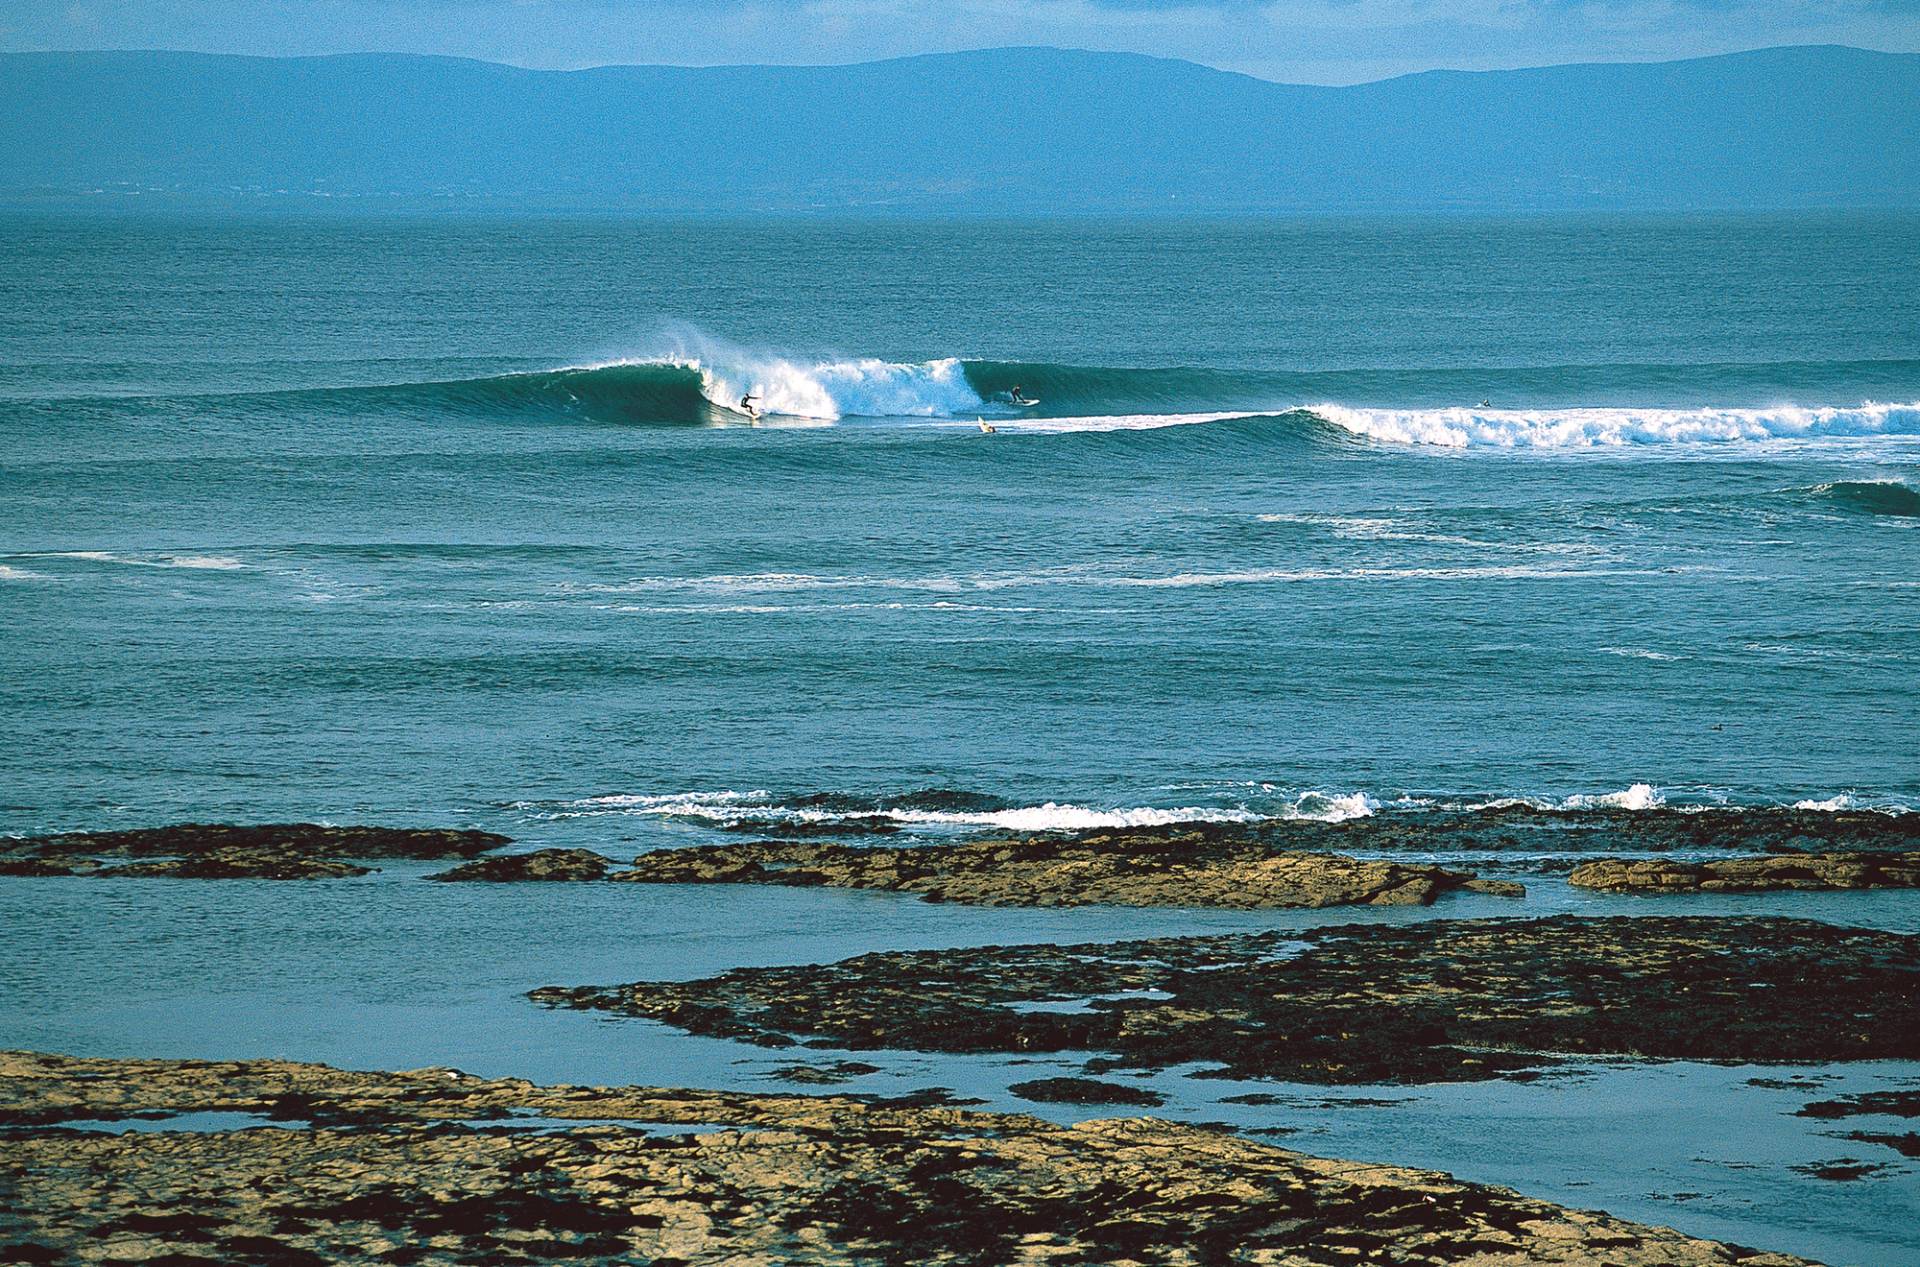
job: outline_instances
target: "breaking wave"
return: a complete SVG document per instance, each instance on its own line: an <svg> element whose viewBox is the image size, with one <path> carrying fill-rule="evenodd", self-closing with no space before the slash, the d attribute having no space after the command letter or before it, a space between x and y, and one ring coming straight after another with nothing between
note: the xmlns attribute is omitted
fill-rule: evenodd
<svg viewBox="0 0 1920 1267"><path fill-rule="evenodd" d="M1234 429L1263 443L1281 435L1342 443L1465 449L1588 449L1920 435L1920 402L1742 405L1691 402L1729 400L1846 400L1868 389L1912 402L1920 361L1675 368L1650 366L1298 371L1180 367L1130 368L943 357L921 360L786 354L732 344L686 326L651 341L646 354L575 365L437 380L193 396L200 408L275 406L490 418L526 416L638 425L830 424L861 419L971 427L976 419L1008 432L1088 432ZM1867 485L1833 485L1834 497L1875 503L1876 513L1910 513L1913 491L1874 492ZM1462 404L1484 394L1501 406ZM1581 407L1529 403L1572 400ZM1662 404L1640 403L1651 389ZM173 404L185 397L143 398Z"/></svg>
<svg viewBox="0 0 1920 1267"><path fill-rule="evenodd" d="M1307 407L1311 413L1353 434L1384 443L1461 448L1595 449L1645 445L1691 444L1882 436L1920 436L1920 403L1889 404L1867 403L1856 406L1674 409L1652 408L1493 409L1489 408L1369 409L1319 403Z"/></svg>
<svg viewBox="0 0 1920 1267"><path fill-rule="evenodd" d="M295 395L349 395L376 405L449 409L469 413L545 413L601 422L664 425L709 425L752 420L741 399L752 395L752 411L779 421L828 423L851 417L950 417L985 406L967 382L959 360L900 363L869 359L805 362L773 357L755 357L715 363L696 358L620 362L450 381L320 390Z"/></svg>
<svg viewBox="0 0 1920 1267"><path fill-rule="evenodd" d="M1166 807L1142 806L1107 808L1052 801L1021 806L970 793L950 792L919 793L901 797L864 799L822 794L782 799L764 790L726 791L644 795L618 794L580 799L544 809L546 816L556 818L635 815L698 821L720 826L749 823L775 827L881 820L904 827L993 829L1032 832L1167 826L1186 823L1253 823L1286 819L1338 822L1373 814L1379 803L1365 793L1302 792L1269 809L1197 805Z"/></svg>
<svg viewBox="0 0 1920 1267"><path fill-rule="evenodd" d="M1031 833L1170 827L1183 825L1338 824L1370 819L1405 821L1432 814L1457 822L1461 814L1498 821L1517 812L1603 822L1621 815L1690 815L1709 811L1911 814L1906 802L1851 792L1796 800L1729 798L1724 792L1661 788L1641 781L1613 791L1549 795L1466 796L1410 793L1387 797L1360 790L1297 789L1256 781L1232 783L1187 783L1158 789L1169 803L1100 804L1053 800L1018 802L968 790L938 789L875 797L835 793L780 794L764 789L602 795L564 801L518 802L509 807L546 820L634 817L699 827L769 834L863 834L898 831L936 836L983 831Z"/></svg>

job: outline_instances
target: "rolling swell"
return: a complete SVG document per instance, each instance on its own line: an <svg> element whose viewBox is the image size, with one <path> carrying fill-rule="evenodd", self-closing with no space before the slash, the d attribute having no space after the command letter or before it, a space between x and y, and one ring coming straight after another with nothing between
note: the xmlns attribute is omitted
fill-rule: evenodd
<svg viewBox="0 0 1920 1267"><path fill-rule="evenodd" d="M1902 482L1890 481L1842 481L1819 485L1810 491L1821 501L1851 512L1869 515L1920 519L1920 492Z"/></svg>
<svg viewBox="0 0 1920 1267"><path fill-rule="evenodd" d="M212 413L292 410L361 415L581 421L614 425L707 426L748 422L737 402L750 393L767 422L778 424L916 420L968 424L977 416L1013 431L1137 431L1176 427L1194 443L1271 440L1278 430L1309 434L1318 441L1418 447L1564 449L1843 437L1920 436L1920 403L1729 405L1727 401L1780 399L1857 400L1870 389L1889 401L1914 401L1920 390L1920 362L1357 370L1309 372L1188 367L1135 368L949 358L906 363L869 358L797 359L716 345L668 357L447 379L181 396L62 398L66 405L115 410L145 401L170 407L187 404ZM1038 405L1017 409L1009 396L1016 385Z"/></svg>

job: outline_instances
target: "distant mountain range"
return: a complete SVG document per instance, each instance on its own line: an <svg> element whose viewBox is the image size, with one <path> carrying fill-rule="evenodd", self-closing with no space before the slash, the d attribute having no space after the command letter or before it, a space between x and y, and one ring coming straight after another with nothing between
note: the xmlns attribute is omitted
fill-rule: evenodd
<svg viewBox="0 0 1920 1267"><path fill-rule="evenodd" d="M0 201L10 205L262 204L379 207L447 205L739 212L1006 213L1920 206L1920 55L1795 46L1660 64L1591 64L1496 72L1431 72L1346 88L1282 85L1170 59L1042 48L1011 48L836 66L695 68L635 66L552 73L435 56L373 55L278 59L163 52L0 53Z"/></svg>

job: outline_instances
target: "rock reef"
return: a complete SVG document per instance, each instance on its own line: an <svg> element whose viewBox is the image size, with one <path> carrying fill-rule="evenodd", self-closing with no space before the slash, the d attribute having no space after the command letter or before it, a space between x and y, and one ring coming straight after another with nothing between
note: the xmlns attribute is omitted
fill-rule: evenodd
<svg viewBox="0 0 1920 1267"><path fill-rule="evenodd" d="M582 849L546 849L523 853L497 855L481 858L427 878L447 882L573 882L596 881L605 878L612 864L609 859L593 851Z"/></svg>
<svg viewBox="0 0 1920 1267"><path fill-rule="evenodd" d="M298 823L261 825L187 824L132 830L68 833L0 840L0 875L88 875L106 878L272 879L277 880L337 878L369 873L358 861L388 859L432 860L470 858L509 842L509 837L476 830L395 828Z"/></svg>
<svg viewBox="0 0 1920 1267"><path fill-rule="evenodd" d="M1530 1075L1563 1059L1602 1056L1712 1060L1815 1062L1920 1056L1920 937L1781 918L1559 917L1529 920L1454 920L1060 946L1038 945L869 954L825 965L738 969L705 980L536 990L531 996L550 1005L605 1010L659 1020L688 1031L764 1045L982 1053L1094 1052L1087 1073L1205 1063L1222 1076L1330 1084L1410 1083Z"/></svg>
<svg viewBox="0 0 1920 1267"><path fill-rule="evenodd" d="M1336 823L1286 821L1254 825L1268 842L1286 848L1348 849L1365 852L1397 850L1519 851L1532 853L1665 852L1676 850L1725 850L1746 853L1879 851L1920 851L1920 812L1834 811L1759 806L1716 808L1545 808L1518 800L1470 808L1432 807L1409 812L1386 812Z"/></svg>
<svg viewBox="0 0 1920 1267"><path fill-rule="evenodd" d="M1920 852L1884 853L1878 852L1804 854L1794 853L1693 862L1664 859L1599 859L1576 867L1569 879L1575 886L1634 893L1757 892L1788 890L1851 890L1920 887Z"/></svg>
<svg viewBox="0 0 1920 1267"><path fill-rule="evenodd" d="M1442 868L1321 853L1276 852L1256 839L1198 830L1186 832L1105 833L1065 838L1042 836L897 848L790 841L751 843L658 851L638 856L630 870L608 876L613 881L656 883L746 883L892 890L922 894L925 900L1001 906L1061 906L1091 904L1233 908L1314 908L1341 905L1425 905L1451 890L1466 889L1517 897L1523 887Z"/></svg>
<svg viewBox="0 0 1920 1267"><path fill-rule="evenodd" d="M0 1056L0 1259L42 1263L167 1262L175 1267L244 1262L310 1267L332 1264L576 1263L977 1265L1055 1261L1112 1265L1217 1263L1301 1267L1388 1261L1405 1266L1794 1267L1806 1260L1727 1246L1413 1169L1316 1159L1215 1131L1147 1119L1101 1120L1064 1128L1019 1115L878 1106L842 1099L629 1088L544 1087L428 1069L404 1074L350 1073L315 1065L85 1060L11 1053ZM282 1128L98 1132L62 1124L209 1112L253 1114Z"/></svg>

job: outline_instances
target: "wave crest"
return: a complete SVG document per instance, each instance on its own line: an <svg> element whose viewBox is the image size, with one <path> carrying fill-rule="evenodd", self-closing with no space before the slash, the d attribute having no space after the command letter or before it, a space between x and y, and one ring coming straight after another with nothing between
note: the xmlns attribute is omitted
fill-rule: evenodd
<svg viewBox="0 0 1920 1267"><path fill-rule="evenodd" d="M1816 498L1847 510L1870 515L1910 518L1920 517L1920 492L1900 481L1839 481L1815 486L1811 491Z"/></svg>
<svg viewBox="0 0 1920 1267"><path fill-rule="evenodd" d="M1920 403L1882 404L1869 402L1858 406L1675 409L1595 408L1520 410L1481 408L1400 409L1358 408L1328 403L1309 406L1310 412L1351 433L1385 443L1462 448L1526 448L1549 449L1614 448L1630 446L1920 434Z"/></svg>

